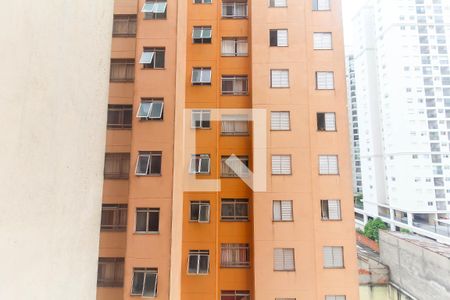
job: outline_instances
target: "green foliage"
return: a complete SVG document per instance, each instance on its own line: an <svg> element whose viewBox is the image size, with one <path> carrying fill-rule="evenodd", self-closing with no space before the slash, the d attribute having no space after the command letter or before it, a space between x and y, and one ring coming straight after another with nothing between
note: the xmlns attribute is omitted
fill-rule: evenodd
<svg viewBox="0 0 450 300"><path fill-rule="evenodd" d="M373 220L371 220L365 225L364 230L364 235L369 238L377 242L379 241L379 230L383 230L387 229L387 227L385 223L379 218Z"/></svg>
<svg viewBox="0 0 450 300"><path fill-rule="evenodd" d="M402 233L411 233L411 231L407 229L401 228L400 231Z"/></svg>
<svg viewBox="0 0 450 300"><path fill-rule="evenodd" d="M362 229L358 228L356 230L357 233L364 235L364 231Z"/></svg>

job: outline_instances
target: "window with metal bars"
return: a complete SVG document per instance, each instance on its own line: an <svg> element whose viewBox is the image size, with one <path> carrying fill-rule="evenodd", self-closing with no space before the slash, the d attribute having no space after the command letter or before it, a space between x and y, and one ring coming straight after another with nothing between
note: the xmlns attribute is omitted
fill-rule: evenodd
<svg viewBox="0 0 450 300"><path fill-rule="evenodd" d="M101 225L101 231L125 231L127 226L127 204L102 204Z"/></svg>
<svg viewBox="0 0 450 300"><path fill-rule="evenodd" d="M221 244L221 267L231 268L242 267L248 267L250 264L250 253L249 244Z"/></svg>
<svg viewBox="0 0 450 300"><path fill-rule="evenodd" d="M130 129L132 126L132 105L108 105L107 124L107 129Z"/></svg>
<svg viewBox="0 0 450 300"><path fill-rule="evenodd" d="M97 283L97 287L122 287L124 279L124 258L100 257L98 263Z"/></svg>
<svg viewBox="0 0 450 300"><path fill-rule="evenodd" d="M130 157L130 153L106 153L105 156L104 175L104 179L129 179Z"/></svg>

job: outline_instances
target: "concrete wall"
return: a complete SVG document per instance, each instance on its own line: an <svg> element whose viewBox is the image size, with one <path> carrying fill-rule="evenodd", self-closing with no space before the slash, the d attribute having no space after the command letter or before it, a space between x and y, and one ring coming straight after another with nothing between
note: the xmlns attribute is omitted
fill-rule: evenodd
<svg viewBox="0 0 450 300"><path fill-rule="evenodd" d="M450 259L437 253L431 251L387 232L380 232L380 236L381 262L390 267L391 281L395 284L400 286L406 291L420 300L426 300L430 299L430 295L433 295L433 300L445 300L450 299L450 283L449 279L450 265Z"/></svg>
<svg viewBox="0 0 450 300"><path fill-rule="evenodd" d="M0 218L0 254L3 260L0 272L0 299L95 299L104 151L113 1L93 1L83 0L71 1L47 0L38 2L7 1L0 10L1 44L0 100L2 115L0 119L1 136L0 165L0 210L3 214Z"/></svg>

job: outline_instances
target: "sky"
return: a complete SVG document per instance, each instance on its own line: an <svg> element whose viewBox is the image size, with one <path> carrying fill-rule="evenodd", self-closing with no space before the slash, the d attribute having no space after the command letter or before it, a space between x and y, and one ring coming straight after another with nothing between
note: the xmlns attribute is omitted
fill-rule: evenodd
<svg viewBox="0 0 450 300"><path fill-rule="evenodd" d="M342 0L343 10L343 19L344 27L345 43L346 47L348 47L352 45L352 29L351 22L354 15L358 10L361 5L366 1L364 0Z"/></svg>

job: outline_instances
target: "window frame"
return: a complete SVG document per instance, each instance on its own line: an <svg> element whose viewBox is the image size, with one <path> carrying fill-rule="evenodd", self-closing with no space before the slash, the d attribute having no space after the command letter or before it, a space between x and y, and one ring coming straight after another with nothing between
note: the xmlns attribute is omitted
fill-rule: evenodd
<svg viewBox="0 0 450 300"><path fill-rule="evenodd" d="M288 47L289 45L289 30L286 28L280 28L276 29L269 29L269 46L272 47ZM280 41L280 34L281 32L285 32L286 34L286 42L285 44L281 44ZM272 36L273 33L275 33L275 37ZM272 42L275 41L275 43ZM275 40L272 39L274 38Z"/></svg>
<svg viewBox="0 0 450 300"><path fill-rule="evenodd" d="M141 151L138 153L135 171L135 175L138 176L162 176L162 152L160 151ZM151 173L152 163L152 158L155 157L160 157L160 166L159 173ZM139 173L138 171L141 157L147 157L146 169L146 173Z"/></svg>
<svg viewBox="0 0 450 300"><path fill-rule="evenodd" d="M163 120L164 108L164 99L162 98L141 98L141 103L140 101L139 107L137 111L136 117L140 119L141 120ZM160 109L159 114L156 118L151 116L153 112L154 106L154 104L161 104L161 108ZM141 114L143 110L143 105L149 103L150 103L150 105L147 112L147 115Z"/></svg>
<svg viewBox="0 0 450 300"><path fill-rule="evenodd" d="M341 200L337 199L322 199L321 201L320 199L321 213L321 220L324 221L330 222L337 221L342 221L342 211ZM332 218L330 215L330 201L333 201L337 203L338 210L337 213L337 218ZM326 209L326 215L325 212L325 207Z"/></svg>
<svg viewBox="0 0 450 300"><path fill-rule="evenodd" d="M134 233L137 234L159 234L160 232L160 208L151 208L137 207L135 211L135 220ZM145 213L145 230L138 230L137 225L138 227L138 214L141 213ZM150 222L152 213L157 213L157 226L157 230L151 230L149 222Z"/></svg>
<svg viewBox="0 0 450 300"><path fill-rule="evenodd" d="M339 159L338 155L334 154L320 154L318 158L318 174L321 176L339 176L340 174ZM330 170L330 158L336 158L336 173L332 173ZM323 159L326 158L327 160L327 171L326 173L322 173L321 169L321 160Z"/></svg>
<svg viewBox="0 0 450 300"><path fill-rule="evenodd" d="M290 78L289 69L270 69L270 88L277 89L285 89L290 88ZM274 79L273 77L275 72L286 72L287 74L287 84L285 85L281 85L274 86Z"/></svg>
<svg viewBox="0 0 450 300"><path fill-rule="evenodd" d="M211 67L194 67L192 68L191 79L191 84L194 86L211 86L212 84L212 71ZM202 79L203 75L204 71L205 72L209 73L209 81L205 81ZM200 77L199 75L200 81L194 81L194 73L197 72L195 71L200 72Z"/></svg>
<svg viewBox="0 0 450 300"><path fill-rule="evenodd" d="M135 14L114 14L113 21L113 29L112 34L113 38L116 37L121 37L125 38L134 37L136 36L137 22L137 15ZM128 32L123 33L117 32L117 28L118 26L116 22L122 22L126 23L127 31Z"/></svg>
<svg viewBox="0 0 450 300"><path fill-rule="evenodd" d="M246 57L249 55L248 42L248 37L222 37L221 42L221 56L224 57ZM233 41L234 43L234 52L232 53L224 52L224 41ZM237 51L239 50L239 45L240 41L245 41L246 46L245 47L247 51L245 53Z"/></svg>
<svg viewBox="0 0 450 300"><path fill-rule="evenodd" d="M317 51L328 50L333 50L333 36L332 32L313 32L313 50L319 50ZM315 39L318 38L317 35L329 35L330 37L330 43L329 47L317 47L316 44L317 40ZM323 45L323 37L320 38L321 42L320 45Z"/></svg>
<svg viewBox="0 0 450 300"><path fill-rule="evenodd" d="M113 83L129 83L134 82L135 76L135 61L133 58L129 59L125 58L126 59L111 59L110 64L110 82ZM117 66L125 66L124 69L125 76L121 77L117 77L113 76L114 71L113 69Z"/></svg>
<svg viewBox="0 0 450 300"><path fill-rule="evenodd" d="M221 18L224 19L244 19L248 18L248 1L244 0L222 0L221 11ZM243 6L245 11L243 15L240 15L236 14L237 8L239 6ZM233 7L233 14L228 15L227 16L225 7L227 7L228 6Z"/></svg>
<svg viewBox="0 0 450 300"><path fill-rule="evenodd" d="M224 96L244 96L249 94L249 86L248 75L222 75L221 78L221 95ZM225 91L224 89L224 85L227 81L232 83L232 91ZM236 91L236 84L239 80L243 82L243 86L242 91Z"/></svg>
<svg viewBox="0 0 450 300"><path fill-rule="evenodd" d="M211 129L211 110L207 109L196 109L191 111L191 128L194 129ZM194 117L196 114L200 117L199 118L198 120ZM199 125L197 126L196 122L199 122Z"/></svg>
<svg viewBox="0 0 450 300"><path fill-rule="evenodd" d="M103 176L105 180L125 180L129 179L129 177L131 166L131 162L130 153L118 152L117 153L107 152L105 154L104 169ZM115 172L111 172L107 173L107 168L108 160L113 160L115 164L116 163L120 164L119 165L120 171L119 173ZM114 161L115 159L117 159L117 161Z"/></svg>
<svg viewBox="0 0 450 300"><path fill-rule="evenodd" d="M247 243L222 243L221 245L220 262L220 267L223 268L249 268L251 260L250 255L251 255L250 250L250 245ZM245 251L245 256L246 260L242 262L243 261L233 261L233 258L240 257L240 253L241 249ZM223 261L224 255L224 251L230 251L230 253L228 253L229 258L231 258L231 262L225 262ZM237 251L238 255L234 254L235 251Z"/></svg>
<svg viewBox="0 0 450 300"><path fill-rule="evenodd" d="M210 254L209 250L190 250L188 254L187 269L187 274L193 276L204 276L209 275L210 267ZM201 258L206 256L207 260L207 268L206 272L200 272L201 268ZM197 260L196 265L197 265L196 272L190 272L190 267L191 259L194 258Z"/></svg>
<svg viewBox="0 0 450 300"><path fill-rule="evenodd" d="M317 131L320 132L337 132L337 122L336 113L334 112L318 112L316 113L317 127ZM329 115L333 115L334 125L334 129L328 129L327 126L327 116ZM319 122L320 120L319 115L323 115L323 127L320 126Z"/></svg>
<svg viewBox="0 0 450 300"><path fill-rule="evenodd" d="M295 248L274 248L273 255L273 271L276 272L294 272L296 271L295 254ZM283 264L282 269L277 269L275 258L276 256L276 251L280 251L282 252ZM292 252L292 262L293 268L287 268L286 265L286 252Z"/></svg>
<svg viewBox="0 0 450 300"><path fill-rule="evenodd" d="M144 20L163 20L167 19L167 8L168 4L167 1L161 0L156 0L150 1L152 0L145 0L144 5L141 10L144 14ZM165 3L163 12L154 12L153 9L155 4L160 5L160 3ZM153 11L144 11L147 4L153 3L152 10Z"/></svg>
<svg viewBox="0 0 450 300"><path fill-rule="evenodd" d="M189 218L189 222L194 223L201 223L206 224L210 223L210 219L211 207L210 201L196 200L192 200L191 199L189 208L190 208ZM193 218L193 206L194 206L197 205L198 207L198 212L197 219ZM207 215L207 220L202 220L202 208L207 210L207 212L206 217Z"/></svg>
<svg viewBox="0 0 450 300"><path fill-rule="evenodd" d="M345 269L345 265L344 248L343 246L323 246L322 252L323 266L324 269ZM333 261L331 266L326 266L326 256L325 250L327 249L331 249L331 253L332 257L331 256L332 261ZM335 260L335 256L338 255L333 252L338 249L339 249L340 249L342 256L342 265L338 265Z"/></svg>
<svg viewBox="0 0 450 300"><path fill-rule="evenodd" d="M128 209L128 204L102 204L101 224L100 228L101 232L122 232L126 231L127 227L127 223L128 215L127 217ZM106 224L103 214L103 213L107 211L112 211L112 224Z"/></svg>
<svg viewBox="0 0 450 300"><path fill-rule="evenodd" d="M319 5L319 1L322 1L320 0L313 0L312 5L312 10L317 12L322 11L331 11L331 1L329 0L327 0L328 2L327 8L320 8Z"/></svg>
<svg viewBox="0 0 450 300"><path fill-rule="evenodd" d="M248 222L250 219L250 203L249 199L243 198L222 198L221 201L221 221L228 222ZM224 205L232 205L233 209L233 216L224 216L223 211L224 213ZM246 212L247 212L245 216L238 216L236 212L238 211L236 207L238 206L236 205L245 205L246 207Z"/></svg>
<svg viewBox="0 0 450 300"><path fill-rule="evenodd" d="M272 8L287 8L288 6L288 0L282 0L284 1L284 5L280 6L276 5L276 1L278 0L269 0L269 6L267 7Z"/></svg>
<svg viewBox="0 0 450 300"><path fill-rule="evenodd" d="M141 69L144 70L164 70L165 68L165 49L166 51L165 47L144 47L141 56L139 63L141 65ZM151 56L150 62L144 62L144 55L148 53L154 53ZM157 65L158 62L161 62L158 58L158 57L162 56L162 61L162 65Z"/></svg>
<svg viewBox="0 0 450 300"><path fill-rule="evenodd" d="M123 257L99 257L98 261L97 276L97 287L115 288L124 286L124 275L125 261ZM101 265L112 265L113 271L113 280L108 280L100 277Z"/></svg>
<svg viewBox="0 0 450 300"><path fill-rule="evenodd" d="M234 300L250 300L250 291L244 290L221 290L220 299L223 300L225 296L228 300L229 298L230 297L234 297Z"/></svg>
<svg viewBox="0 0 450 300"><path fill-rule="evenodd" d="M292 155L288 154L272 154L271 157L271 175L274 176L288 176L292 175ZM283 173L282 170L282 163L281 159L285 157L289 157L289 173ZM274 157L280 157L280 172L278 173L274 173L273 170L273 161Z"/></svg>
<svg viewBox="0 0 450 300"><path fill-rule="evenodd" d="M316 70L315 75L316 91L334 91L336 87L335 79L335 75L334 71L317 71ZM319 84L319 75L323 74L330 75L331 73L332 79L332 88L329 88L328 85L329 82L328 81L329 78L325 78L326 86L327 87L320 87Z"/></svg>
<svg viewBox="0 0 450 300"><path fill-rule="evenodd" d="M281 222L281 223L286 222L294 222L293 204L293 200L273 200L272 203L272 220L274 223ZM290 206L290 219L284 219L283 216L283 204L287 204L288 202ZM275 214L275 208L276 204L279 204L279 219Z"/></svg>
<svg viewBox="0 0 450 300"><path fill-rule="evenodd" d="M238 115L240 114L225 114L221 116L221 135L224 136L248 136L249 134L249 123L248 116L244 114ZM246 124L241 128L243 128L247 131L239 131L235 128L239 128L236 123L241 123ZM233 131L228 131L224 129L227 127L233 127Z"/></svg>
<svg viewBox="0 0 450 300"><path fill-rule="evenodd" d="M291 124L290 111L271 111L270 119L271 121L271 131L291 131ZM279 128L274 128L273 124L274 124L273 120L274 114L280 114L280 124ZM283 114L287 114L288 120L288 128L282 128L282 116Z"/></svg>
<svg viewBox="0 0 450 300"><path fill-rule="evenodd" d="M226 160L232 156L221 155L221 159L220 176L222 178L237 178L248 177L249 173L236 174L229 166L225 164ZM249 169L249 156L241 155L240 156L236 156L240 161L241 162ZM229 169L233 174L229 173L224 173L225 168Z"/></svg>
<svg viewBox="0 0 450 300"><path fill-rule="evenodd" d="M141 296L147 298L153 298L157 297L158 276L158 269L156 268L133 268L133 276L131 286L131 290L130 294L133 296ZM145 283L147 280L147 276L149 276L150 275L154 275L155 277L155 284L153 290L153 295L150 296L144 295L145 289ZM133 289L134 287L134 283L136 279L136 273L144 273L144 276L142 280L142 289L141 293L134 293Z"/></svg>
<svg viewBox="0 0 450 300"><path fill-rule="evenodd" d="M208 25L203 25L205 26L198 25L200 26L193 26L192 33L192 43L195 44L211 44L212 42L212 26ZM196 33L196 30L200 30L201 34L200 33L200 37L195 37ZM204 32L206 32L209 31L209 37L203 37Z"/></svg>
<svg viewBox="0 0 450 300"><path fill-rule="evenodd" d="M211 158L209 154L192 154L191 157L189 168L189 173L193 175L209 175L211 172ZM202 171L201 169L203 160L207 160L208 162L208 171ZM193 166L193 161L197 159L198 158L199 160L198 165L195 170L194 172L192 168Z"/></svg>
<svg viewBox="0 0 450 300"><path fill-rule="evenodd" d="M132 128L132 115L133 107L132 105L118 104L108 104L107 123L107 129L111 129L112 130L117 129L119 130L123 129L127 129L127 130ZM119 122L115 125L110 119L110 113L117 113L118 115ZM129 114L129 118L130 122L129 124L124 121L128 119L126 118L126 114Z"/></svg>

